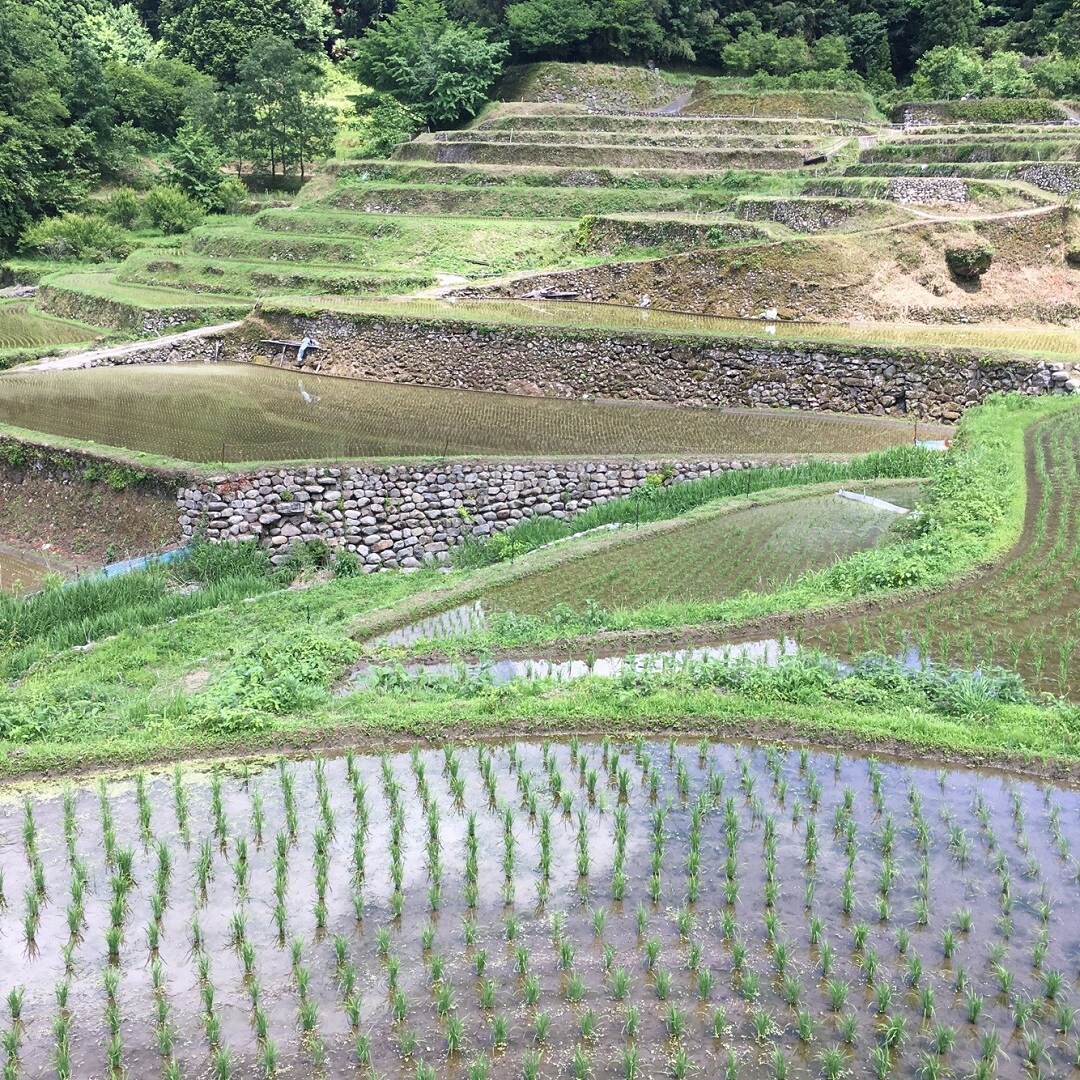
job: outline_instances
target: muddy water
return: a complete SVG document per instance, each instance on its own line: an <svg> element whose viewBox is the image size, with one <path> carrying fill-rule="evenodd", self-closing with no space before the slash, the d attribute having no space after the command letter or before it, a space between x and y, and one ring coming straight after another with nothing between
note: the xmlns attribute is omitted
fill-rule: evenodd
<svg viewBox="0 0 1080 1080"><path fill-rule="evenodd" d="M653 403L571 401L338 378L249 364L221 363L110 367L56 372L18 371L0 374L0 421L35 430L199 462L238 462L337 458L560 455L621 456L742 454L852 454L910 443L914 435L935 439L950 438L950 427L888 418L743 409L690 409Z"/></svg>
<svg viewBox="0 0 1080 1080"><path fill-rule="evenodd" d="M40 588L50 573L66 573L66 567L62 567L54 561L43 558L31 557L0 547L0 591L20 593L32 592Z"/></svg>
<svg viewBox="0 0 1080 1080"><path fill-rule="evenodd" d="M519 679L551 679L567 681L592 675L614 677L628 671L639 672L678 670L706 661L745 661L775 666L785 657L793 656L798 650L796 640L770 638L708 647L678 649L630 655L597 656L579 660L557 660L540 658L524 660L506 658L497 660L462 663L448 662L421 662L402 665L399 673L414 678L421 676L434 677L483 678L496 685ZM384 666L365 662L356 668L346 685L350 691L368 686L387 670ZM421 633L415 641L431 635ZM404 635L412 628L398 632ZM475 611L470 608L455 610Z"/></svg>
<svg viewBox="0 0 1080 1080"><path fill-rule="evenodd" d="M1072 1041L1058 1037L1031 952L1046 929L1041 971L1062 971L1066 990L1075 994L1080 928L1070 914L1080 842L1080 794L963 769L938 774L933 768L720 744L588 744L491 746L493 796L485 785L475 746L455 750L462 787L457 801L440 750L419 752L424 785L407 753L353 759L367 812L362 920L356 920L351 859L357 818L347 759L289 762L296 798L296 835L290 840L280 771L272 763L218 776L225 838L215 837L211 774L184 770L190 840L181 835L170 774L147 777L148 835L141 831L133 781L111 781L104 790L118 848L132 848L135 866L117 964L123 1066L130 1077L161 1075L146 928L151 923L156 843L166 844L173 864L158 940L168 1018L182 1075L203 1075L212 1064L191 918L201 923L216 1015L237 1076L261 1076L250 986L229 926L235 911L245 913L260 1001L285 1076L352 1075L354 1037L344 1008L332 938L340 935L360 993L360 1031L371 1034L372 1063L380 1076L413 1077L421 1059L443 1076L462 1077L476 1052L490 1056L492 1076L518 1077L530 1050L542 1049L541 1076L571 1075L575 1048L587 1056L593 1077L623 1076L623 1055L636 1047L644 1076L661 1076L679 1048L702 1075L720 1075L730 1048L738 1057L738 1076L771 1077L774 1047L791 1059L791 1076L818 1076L817 1053L837 1042L840 1017L857 1017L857 1043L847 1065L862 1076L879 1026L863 964L870 948L880 960L875 979L896 989L889 1012L907 1019L908 1041L891 1075L913 1077L934 1029L920 1021L918 992L908 988L911 956L922 960L920 985L934 988L935 1023L957 1029L944 1063L965 1072L983 1034L997 1030L1007 1052L998 1075L1021 1076L1022 1043L992 965L997 961L1013 973L1012 993L1040 1002L1026 1028L1044 1042L1047 1075L1064 1075ZM101 792L74 787L74 857L86 869L85 924L72 940L65 921L72 876L65 840L63 799L54 788L29 790L46 890L34 950L28 950L23 925L31 874L23 838L25 811L15 794L0 804L0 851L6 906L0 910L0 992L24 985L19 1075L53 1076L55 986L65 976L61 947L72 942L68 1005L73 1076L106 1077L106 928L113 872L104 855ZM776 948L766 943L766 830L775 835L775 913L805 1008L819 1024L813 1043L802 1046L776 970ZM398 786L401 817L402 914L395 918L390 864L391 814L383 768ZM314 838L326 807L335 825L328 847L325 931L317 928ZM820 947L809 945L810 916L819 917L836 965L830 977L851 984L842 1010L830 1010ZM317 1002L316 1041L300 1038L300 999L289 946L295 939L310 977L307 1000ZM274 929L274 849L279 830L287 838L286 939ZM436 809L442 871L439 910L431 911L425 800ZM897 872L886 922L878 911L883 829L892 821ZM446 985L465 1030L463 1054L448 1058L437 993ZM732 941L725 939L725 911L760 983L754 1000L739 996ZM626 895L612 899L617 806L626 810ZM465 839L470 813L475 815L478 866L475 909L465 904ZM701 806L699 898L688 902L691 813ZM961 967L984 1003L978 1026L966 1023L964 997L953 990ZM940 945L959 908L971 910L972 925L947 961ZM548 811L552 859L546 900L541 902L540 837ZM650 895L655 814L664 811L657 902ZM703 1004L691 968L695 946L716 983ZM503 894L506 812L514 841L513 894ZM210 843L214 872L203 895L195 869L204 840ZM537 985L538 1002L526 1005L526 978L515 970L519 945ZM391 966L409 1007L405 1023L394 1023ZM771 1015L773 1034L760 1042L752 1030L752 1013L762 1008ZM475 964L483 949L494 1001L483 1002ZM588 874L577 875L579 813L587 834ZM821 848L813 865L806 863L807 820L815 821ZM239 840L248 842L249 885L237 889ZM853 845L850 915L842 910L849 834ZM724 896L733 835L737 895ZM506 1047L493 1047L492 1018L507 1021ZM555 774L571 800L567 815L551 794ZM927 926L918 925L920 878L926 873ZM558 918L572 957L560 958L552 920ZM541 1011L551 1018L547 1040L538 1044L534 1024ZM630 977L626 1000L615 1000L616 968ZM665 1027L672 1006L684 1028L674 1041ZM1011 926L998 922L1007 875ZM252 821L257 801L266 818L260 845ZM715 1008L727 1010L722 1037L712 1036ZM615 777L628 770L627 802L621 804ZM626 1035L627 1005L637 1009L638 1032ZM852 947L856 924L867 924L864 948ZM904 957L895 940L901 927L911 935ZM848 800L851 813L835 831L836 813ZM807 880L816 883L811 910L804 907ZM581 1036L591 1009L597 1035ZM599 936L592 920L597 909L607 913ZM519 921L513 946L506 939L510 919ZM388 956L380 956L380 930L387 932ZM319 796L318 767L325 777L325 803ZM523 789L537 796L533 816Z"/></svg>

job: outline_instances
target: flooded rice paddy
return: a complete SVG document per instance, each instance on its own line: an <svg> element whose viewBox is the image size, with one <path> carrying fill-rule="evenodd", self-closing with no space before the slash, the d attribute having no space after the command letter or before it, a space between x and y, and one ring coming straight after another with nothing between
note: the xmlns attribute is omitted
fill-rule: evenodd
<svg viewBox="0 0 1080 1080"><path fill-rule="evenodd" d="M1075 699L1080 695L1080 512L1076 498L1080 487L1080 408L1035 424L1029 435L1027 455L1028 499L1023 536L1004 561L951 588L852 616L807 626L800 636L806 646L848 659L870 651L903 656L910 662L973 667L996 664L1022 674L1029 688Z"/></svg>
<svg viewBox="0 0 1080 1080"><path fill-rule="evenodd" d="M70 344L86 341L94 336L94 331L89 327L73 322L40 314L29 301L17 300L0 300L0 355L6 350L29 349L55 345Z"/></svg>
<svg viewBox="0 0 1080 1080"><path fill-rule="evenodd" d="M1030 691L1075 700L1080 696L1080 519L1075 496L1080 484L1080 410L1071 410L1036 424L1029 433L1027 453L1028 502L1022 539L1004 560L950 587L830 617L793 616L777 627L770 647L774 652L784 640L798 640L800 648L819 651L841 661L852 661L869 653L896 657L909 667L985 669L994 665L1019 674ZM479 611L458 608L381 639L379 644L408 647L422 638L438 638L484 628L492 615L505 609L551 613L557 600L566 599L577 612L604 596L616 596L622 570L629 599L638 596L636 578L610 554L605 562L592 555L567 563L565 583L576 582L576 598L559 592L564 580L554 571L527 577L484 600ZM746 633L690 627L661 634L668 649L662 653L639 644L635 649L672 664L680 652L680 636L696 645L707 644L716 656L745 646ZM702 563L729 561L732 571L751 577L765 573L758 558L739 559L746 548L720 544L701 553ZM575 646L575 657L603 653L620 665L629 649L610 636L601 648L587 639ZM647 545L628 545L627 566L639 561L642 575L651 564ZM511 668L517 674L544 672L548 663L541 648L532 663L521 661ZM898 485L891 489L890 500L910 503ZM708 586L710 579L704 569L696 585Z"/></svg>
<svg viewBox="0 0 1080 1080"><path fill-rule="evenodd" d="M577 608L585 598L606 609L642 607L665 601L715 602L740 595L744 590L771 591L814 570L823 569L858 551L874 547L885 540L898 519L895 513L832 495L777 504L754 506L671 530L627 538L623 543L560 564L551 570L526 577L486 593L485 606L490 610L542 615L561 603ZM871 490L909 502L917 497L918 484L894 484Z"/></svg>
<svg viewBox="0 0 1080 1080"><path fill-rule="evenodd" d="M694 409L626 402L580 402L341 379L244 364L181 364L102 368L59 372L10 372L0 375L0 422L51 434L198 462L482 455L571 455L852 454L912 442L914 427L902 420L763 410ZM947 437L949 428L919 423L918 434L929 439Z"/></svg>
<svg viewBox="0 0 1080 1080"><path fill-rule="evenodd" d="M29 556L0 546L0 592L26 593L35 591L43 585L50 573L66 574L71 571L68 565L45 557Z"/></svg>
<svg viewBox="0 0 1080 1080"><path fill-rule="evenodd" d="M1080 925L1072 916L1080 841L1080 792L980 772L722 743L576 741L470 746L202 768L12 793L0 804L4 905L0 910L0 987L6 1000L2 1032L9 1076L110 1076L655 1077L945 1076L993 1062L998 1076L1065 1075L1074 1060Z"/></svg>

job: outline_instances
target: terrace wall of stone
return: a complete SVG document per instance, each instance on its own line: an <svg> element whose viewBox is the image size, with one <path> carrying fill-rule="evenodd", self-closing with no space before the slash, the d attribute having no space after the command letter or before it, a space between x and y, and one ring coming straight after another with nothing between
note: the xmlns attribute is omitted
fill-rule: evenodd
<svg viewBox="0 0 1080 1080"><path fill-rule="evenodd" d="M366 570L419 567L428 561L446 562L451 549L469 537L482 538L501 531L532 515L564 518L598 503L625 496L653 475L663 472L674 483L751 467L761 461L731 460L671 462L557 461L446 463L435 465L362 465L335 467L265 468L238 476L212 478L180 489L177 499L180 529L185 541L201 535L212 542L253 540L271 549L276 562L284 559L291 543L320 538L333 548L355 552Z"/></svg>
<svg viewBox="0 0 1080 1080"><path fill-rule="evenodd" d="M559 397L597 396L618 399L649 400L696 406L793 408L878 415L909 415L923 419L956 420L965 408L1000 390L1039 394L1052 389L1055 365L1020 357L990 357L971 351L733 340L548 328L496 326L461 322L426 322L324 313L313 317L285 317L279 330L293 340L309 336L324 346L311 362L324 374L438 386ZM221 359L250 360L260 357L257 344L226 341ZM193 343L192 349L213 350L211 343Z"/></svg>
<svg viewBox="0 0 1080 1080"><path fill-rule="evenodd" d="M747 221L774 221L800 233L814 233L843 226L854 219L890 211L881 204L861 199L799 198L742 197L738 200L737 211L739 217Z"/></svg>
<svg viewBox="0 0 1080 1080"><path fill-rule="evenodd" d="M973 350L732 339L534 326L507 326L461 321L418 320L354 314L290 315L276 312L236 333L217 333L173 344L155 345L93 360L92 366L221 361L282 363L279 353L269 355L259 339L317 340L323 348L308 354L304 369L340 377L558 398L597 397L695 406L799 409L955 421L965 409L993 393L1013 391L1034 395L1062 389L1066 380L1076 377L1072 365L1020 356L989 355ZM573 275L558 275L558 283L573 289Z"/></svg>

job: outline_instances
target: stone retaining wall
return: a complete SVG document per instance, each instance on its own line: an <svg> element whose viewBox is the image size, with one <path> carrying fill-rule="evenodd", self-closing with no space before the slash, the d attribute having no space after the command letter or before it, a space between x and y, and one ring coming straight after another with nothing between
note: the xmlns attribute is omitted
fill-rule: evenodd
<svg viewBox="0 0 1080 1080"><path fill-rule="evenodd" d="M849 199L807 198L745 198L738 199L737 212L742 219L749 221L771 220L801 233L815 233L843 225L854 217L873 211L873 204Z"/></svg>
<svg viewBox="0 0 1080 1080"><path fill-rule="evenodd" d="M965 204L969 199L968 185L962 180L944 177L894 177L889 180L885 198L901 204L926 205L952 205Z"/></svg>
<svg viewBox="0 0 1080 1080"><path fill-rule="evenodd" d="M714 460L666 464L658 461L602 462L445 463L440 465L358 466L263 469L245 475L215 478L181 489L177 497L183 539L204 536L211 541L254 540L275 550L272 558L280 562L292 542L320 538L333 547L357 553L367 571L387 567L415 568L431 561L447 561L449 549L467 538L489 536L535 514L564 518L593 505L626 495L653 474L661 474L674 483L752 466L756 461Z"/></svg>
<svg viewBox="0 0 1080 1080"><path fill-rule="evenodd" d="M1015 171L1015 178L1025 181L1044 190L1066 195L1080 192L1080 163L1058 162L1029 164Z"/></svg>
<svg viewBox="0 0 1080 1080"><path fill-rule="evenodd" d="M340 376L449 387L563 397L597 396L620 399L651 400L695 406L800 408L879 415L910 415L922 419L957 420L964 409L996 391L1016 390L1035 395L1053 388L1052 371L1061 365L1020 358L988 358L975 352L732 340L530 327L509 327L460 322L423 322L328 314L285 318L271 337L314 338L325 347L308 362L314 370ZM259 355L255 345L228 345L222 352L223 359L244 360Z"/></svg>

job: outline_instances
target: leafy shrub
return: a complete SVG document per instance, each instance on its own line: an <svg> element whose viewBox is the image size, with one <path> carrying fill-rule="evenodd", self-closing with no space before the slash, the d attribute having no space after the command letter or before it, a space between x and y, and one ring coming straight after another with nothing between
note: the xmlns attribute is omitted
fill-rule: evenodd
<svg viewBox="0 0 1080 1080"><path fill-rule="evenodd" d="M93 262L124 258L131 252L132 247L122 230L100 217L75 213L68 213L41 222L27 230L23 237L22 246L26 251L35 251L53 260L75 260Z"/></svg>
<svg viewBox="0 0 1080 1080"><path fill-rule="evenodd" d="M928 693L935 708L948 715L976 718L984 718L992 715L1000 704L1025 704L1030 700L1018 675L1001 669L992 668L982 671L950 671L928 686Z"/></svg>
<svg viewBox="0 0 1080 1080"><path fill-rule="evenodd" d="M243 210L248 198L248 191L240 179L234 176L225 178L217 189L213 202L210 209L216 212L226 214L239 212Z"/></svg>
<svg viewBox="0 0 1080 1080"><path fill-rule="evenodd" d="M377 102L363 119L363 141L360 147L361 157L387 158L398 145L410 141L424 126L424 120L420 112L398 101L389 94L377 96Z"/></svg>
<svg viewBox="0 0 1080 1080"><path fill-rule="evenodd" d="M211 686L196 704L193 713L207 730L221 734L232 734L265 729L269 716L282 715L318 704L327 694L329 681L354 659L358 648L350 639L317 633L306 628L268 644L263 640L241 644L232 654L226 674Z"/></svg>
<svg viewBox="0 0 1080 1080"><path fill-rule="evenodd" d="M247 190L237 177L225 177L222 171L225 160L208 133L199 127L185 125L177 135L170 157L166 173L171 184L178 188L205 211L227 213L233 211L247 199Z"/></svg>
<svg viewBox="0 0 1080 1080"><path fill-rule="evenodd" d="M151 190L146 197L145 206L146 215L153 225L167 235L173 235L187 232L199 225L203 219L203 212L199 205L177 188L169 185L159 185Z"/></svg>
<svg viewBox="0 0 1080 1080"><path fill-rule="evenodd" d="M105 218L112 223L125 229L132 229L141 215L140 201L137 192L130 188L125 187L120 189L104 201L102 208Z"/></svg>
<svg viewBox="0 0 1080 1080"><path fill-rule="evenodd" d="M976 240L947 245L945 251L945 261L950 271L958 280L969 282L977 281L990 267L994 253L993 246Z"/></svg>
<svg viewBox="0 0 1080 1080"><path fill-rule="evenodd" d="M323 570L331 567L332 555L331 550L325 541L319 538L314 538L309 540L295 543L289 548L287 557L282 566L283 571L292 576L297 576L309 570Z"/></svg>
<svg viewBox="0 0 1080 1080"><path fill-rule="evenodd" d="M1060 120L1062 115L1058 106L1052 101L1035 98L1014 98L990 98L961 100L948 103L952 118L958 121L980 121L998 123L1018 123Z"/></svg>
<svg viewBox="0 0 1080 1080"><path fill-rule="evenodd" d="M361 563L356 553L348 551L339 551L334 558L333 565L334 578L344 578L357 577L363 572Z"/></svg>

